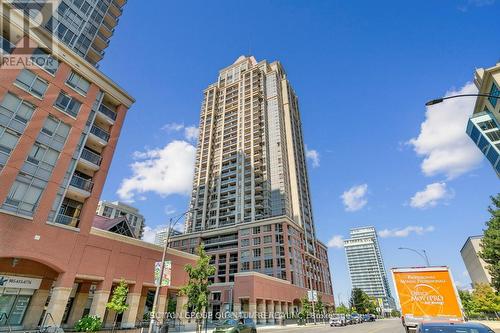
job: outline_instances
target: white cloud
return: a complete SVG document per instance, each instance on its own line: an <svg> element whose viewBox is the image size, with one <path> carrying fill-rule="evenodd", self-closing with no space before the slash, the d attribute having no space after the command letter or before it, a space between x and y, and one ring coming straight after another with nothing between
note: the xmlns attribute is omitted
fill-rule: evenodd
<svg viewBox="0 0 500 333"><path fill-rule="evenodd" d="M344 192L341 196L346 211L351 211L349 212L357 211L363 208L367 203L366 196L368 192L368 184L363 184L361 185L353 186L348 190Z"/></svg>
<svg viewBox="0 0 500 333"><path fill-rule="evenodd" d="M467 121L473 110L475 99L468 97L451 99L427 108L425 121L421 125L419 136L408 141L408 144L412 145L416 153L424 158L421 164L421 170L427 176L432 176L438 174L444 174L450 179L454 178L471 170L477 167L481 161L483 157L479 150L465 133ZM468 83L458 91L448 91L445 96L460 94L470 94L477 93L477 90L473 83Z"/></svg>
<svg viewBox="0 0 500 333"><path fill-rule="evenodd" d="M411 234L413 233L417 235L422 235L426 233L432 232L436 229L432 226L425 227L421 226L408 226L404 228L388 229L381 230L378 234L378 235L383 238L396 237L402 238L400 237L407 237Z"/></svg>
<svg viewBox="0 0 500 333"><path fill-rule="evenodd" d="M177 212L175 211L177 211L175 207L171 205L167 205L164 207L164 211L166 215L171 215L175 213Z"/></svg>
<svg viewBox="0 0 500 333"><path fill-rule="evenodd" d="M344 242L343 237L342 235L335 235L327 242L327 246L333 248L341 248L344 246Z"/></svg>
<svg viewBox="0 0 500 333"><path fill-rule="evenodd" d="M166 227L166 225L159 225L152 228L146 225L144 228L143 236L142 240L149 243L154 243L156 233L165 229Z"/></svg>
<svg viewBox="0 0 500 333"><path fill-rule="evenodd" d="M181 130L184 129L184 124L181 124L173 122L174 123L169 123L164 125L161 129L167 132L176 132Z"/></svg>
<svg viewBox="0 0 500 333"><path fill-rule="evenodd" d="M173 141L162 148L148 149L143 152L136 152L132 155L136 161L130 165L133 175L123 180L117 193L121 200L129 202L133 202L136 194L141 195L147 192L153 192L163 197L173 194L179 194L188 195L191 189L194 170L195 154L196 148L188 142L182 141Z"/></svg>
<svg viewBox="0 0 500 333"><path fill-rule="evenodd" d="M312 149L308 149L307 144L305 147L306 158L310 160L312 164L313 168L319 167L320 165L320 156L317 150Z"/></svg>
<svg viewBox="0 0 500 333"><path fill-rule="evenodd" d="M423 209L436 206L440 201L450 199L454 196L453 191L448 189L446 183L442 182L438 182L427 185L425 189L416 193L410 200L410 206L414 208L418 208Z"/></svg>
<svg viewBox="0 0 500 333"><path fill-rule="evenodd" d="M184 128L184 135L187 140L191 141L195 141L198 139L199 133L199 128L195 126L189 126Z"/></svg>
<svg viewBox="0 0 500 333"><path fill-rule="evenodd" d="M167 224L162 224L153 227L145 226L144 229L143 236L142 240L149 243L153 243L154 244L156 233L167 229ZM173 229L182 232L184 231L184 223L179 222L175 225Z"/></svg>
<svg viewBox="0 0 500 333"><path fill-rule="evenodd" d="M186 126L183 124L181 124L173 122L174 123L169 123L160 128L168 133L177 132L183 131L184 137L186 140L191 141L195 141L198 139L199 129L198 127L192 125L190 126Z"/></svg>

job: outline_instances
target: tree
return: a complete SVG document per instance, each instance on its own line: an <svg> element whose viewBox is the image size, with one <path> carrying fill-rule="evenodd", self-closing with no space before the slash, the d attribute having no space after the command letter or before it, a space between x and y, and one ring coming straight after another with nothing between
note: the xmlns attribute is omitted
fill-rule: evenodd
<svg viewBox="0 0 500 333"><path fill-rule="evenodd" d="M471 293L465 290L458 290L459 296L466 316L469 318L474 314L474 306L472 297Z"/></svg>
<svg viewBox="0 0 500 333"><path fill-rule="evenodd" d="M348 307L343 304L342 302L340 305L336 307L336 311L334 311L338 314L348 314L349 312L349 311Z"/></svg>
<svg viewBox="0 0 500 333"><path fill-rule="evenodd" d="M110 302L107 303L106 307L111 310L115 311L115 314L112 331L114 331L118 315L122 313L129 308L126 302L128 293L128 287L125 281L121 279L118 285L114 288Z"/></svg>
<svg viewBox="0 0 500 333"><path fill-rule="evenodd" d="M498 313L500 310L500 296L496 294L492 287L488 284L476 284L473 291L471 296L472 300L472 310L488 314L493 314L499 319Z"/></svg>
<svg viewBox="0 0 500 333"><path fill-rule="evenodd" d="M201 332L201 328L203 321L202 314L209 304L209 296L210 292L208 288L210 284L209 276L214 275L216 270L215 266L210 264L210 260L211 256L207 255L202 244L200 245L197 250L198 259L195 266L188 264L184 267L188 275L188 283L180 289L180 294L187 296L188 300L186 307L189 307L196 316L196 328L197 332Z"/></svg>
<svg viewBox="0 0 500 333"><path fill-rule="evenodd" d="M480 253L481 258L488 264L488 269L492 278L492 285L498 293L500 290L500 193L495 197L491 196L492 204L488 209L488 210L491 215L489 220L486 223L486 228L484 231L484 236L481 243L482 249Z"/></svg>
<svg viewBox="0 0 500 333"><path fill-rule="evenodd" d="M318 314L324 314L325 311L325 307L323 302L322 301L322 297L323 296L319 295L317 297L317 302L315 304L315 312Z"/></svg>
<svg viewBox="0 0 500 333"><path fill-rule="evenodd" d="M102 323L101 319L97 316L92 316L86 315L77 322L74 327L75 331L80 332L95 332L101 329L102 325Z"/></svg>
<svg viewBox="0 0 500 333"><path fill-rule="evenodd" d="M305 296L301 299L301 303L302 307L300 314L299 312L299 317L304 320L309 317L312 313L312 306L310 301L309 301L307 296Z"/></svg>
<svg viewBox="0 0 500 333"><path fill-rule="evenodd" d="M400 318L401 316L401 312L397 310L392 310L391 313L391 317L393 317Z"/></svg>
<svg viewBox="0 0 500 333"><path fill-rule="evenodd" d="M369 296L359 288L354 288L351 293L350 306L351 308L355 309L356 312L361 314L366 313L367 309L371 307L370 303L371 303Z"/></svg>

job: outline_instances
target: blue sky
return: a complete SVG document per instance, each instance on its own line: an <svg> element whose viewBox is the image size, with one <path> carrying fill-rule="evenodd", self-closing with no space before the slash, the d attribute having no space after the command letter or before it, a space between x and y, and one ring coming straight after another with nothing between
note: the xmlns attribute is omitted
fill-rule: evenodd
<svg viewBox="0 0 500 333"><path fill-rule="evenodd" d="M424 101L450 92L475 91L471 83L475 68L492 66L499 58L500 44L497 37L500 26L498 16L500 5L492 0L434 1L251 1L129 1L100 68L138 99L126 119L102 197L108 200L127 199L140 209L151 230L167 222L169 214L176 215L186 210L188 205L194 150L192 137L198 122L203 88L216 80L218 70L230 64L241 54L252 54L259 60L281 60L299 97L305 140L309 150L309 172L317 233L322 241L331 245L329 252L335 295L346 301L350 288L343 248L337 246L353 226L374 225L384 237L380 239L386 267L423 264L417 255L396 250L400 246L426 248L433 264L451 266L456 280L464 285L469 282L459 251L467 236L479 234L487 217L488 196L498 192L498 179L491 168L464 135L465 122L473 104L473 100L459 99L425 110Z"/></svg>

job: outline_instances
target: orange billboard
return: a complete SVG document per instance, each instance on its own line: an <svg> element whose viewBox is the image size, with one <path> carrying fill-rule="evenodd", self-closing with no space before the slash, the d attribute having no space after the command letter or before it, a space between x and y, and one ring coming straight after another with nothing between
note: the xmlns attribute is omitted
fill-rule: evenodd
<svg viewBox="0 0 500 333"><path fill-rule="evenodd" d="M447 267L421 268L393 269L392 273L402 312L406 316L457 319L461 320L463 317L455 286L450 273Z"/></svg>

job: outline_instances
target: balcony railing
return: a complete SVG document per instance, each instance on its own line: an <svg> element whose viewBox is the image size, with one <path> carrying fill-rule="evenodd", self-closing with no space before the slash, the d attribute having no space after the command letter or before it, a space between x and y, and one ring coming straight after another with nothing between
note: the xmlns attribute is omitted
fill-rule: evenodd
<svg viewBox="0 0 500 333"><path fill-rule="evenodd" d="M70 182L70 185L88 192L92 192L91 191L93 187L93 181L92 183L91 179L86 179L76 175L73 175L73 176Z"/></svg>
<svg viewBox="0 0 500 333"><path fill-rule="evenodd" d="M56 223L62 224L75 227L78 227L79 222L79 218L70 216L67 216L62 214L58 214L56 218Z"/></svg>
<svg viewBox="0 0 500 333"><path fill-rule="evenodd" d="M12 53L12 52L15 47L11 42L4 38L5 37L0 36L0 49L1 49L0 53L8 53L8 54Z"/></svg>
<svg viewBox="0 0 500 333"><path fill-rule="evenodd" d="M102 159L102 157L98 154L91 151L85 148L82 150L81 157L81 158L94 164L100 166Z"/></svg>
<svg viewBox="0 0 500 333"><path fill-rule="evenodd" d="M107 143L109 140L110 134L104 130L94 125L91 128L90 132L96 136L106 141Z"/></svg>
<svg viewBox="0 0 500 333"><path fill-rule="evenodd" d="M116 116L117 116L115 111L111 110L112 109L103 104L101 104L99 108L99 110L100 112L108 117L113 120L116 120Z"/></svg>

